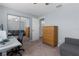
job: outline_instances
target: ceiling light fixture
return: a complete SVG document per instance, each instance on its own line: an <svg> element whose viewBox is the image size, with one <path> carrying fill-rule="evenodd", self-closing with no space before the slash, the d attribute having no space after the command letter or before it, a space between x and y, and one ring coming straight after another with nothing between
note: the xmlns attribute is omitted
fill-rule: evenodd
<svg viewBox="0 0 79 59"><path fill-rule="evenodd" d="M51 3L44 3L42 4L48 5ZM40 4L38 3L32 3L35 4Z"/></svg>
<svg viewBox="0 0 79 59"><path fill-rule="evenodd" d="M62 7L61 3L60 5L57 5L56 8Z"/></svg>

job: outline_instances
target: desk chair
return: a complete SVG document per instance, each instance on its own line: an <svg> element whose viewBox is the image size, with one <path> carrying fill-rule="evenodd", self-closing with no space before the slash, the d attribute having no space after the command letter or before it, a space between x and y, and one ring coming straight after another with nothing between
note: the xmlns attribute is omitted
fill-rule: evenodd
<svg viewBox="0 0 79 59"><path fill-rule="evenodd" d="M8 55L12 55L11 56L15 54L16 56L17 54L21 56L23 55L19 52L21 51L25 51L24 50L22 47L22 46L17 46L19 47L16 47L10 51L9 50ZM21 30L19 30L19 35L17 39L23 46L23 44L23 31Z"/></svg>

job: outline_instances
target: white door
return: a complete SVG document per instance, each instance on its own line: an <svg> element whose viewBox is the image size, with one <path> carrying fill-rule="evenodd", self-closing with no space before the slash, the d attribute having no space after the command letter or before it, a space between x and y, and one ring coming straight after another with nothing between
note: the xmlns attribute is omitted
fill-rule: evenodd
<svg viewBox="0 0 79 59"><path fill-rule="evenodd" d="M33 18L32 21L32 41L37 40L39 40L39 19Z"/></svg>

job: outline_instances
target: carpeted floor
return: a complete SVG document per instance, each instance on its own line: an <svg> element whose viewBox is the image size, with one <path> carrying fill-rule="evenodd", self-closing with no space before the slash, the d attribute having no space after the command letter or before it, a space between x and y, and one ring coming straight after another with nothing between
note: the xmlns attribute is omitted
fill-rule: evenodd
<svg viewBox="0 0 79 59"><path fill-rule="evenodd" d="M41 40L37 41L31 42L26 39L24 39L23 42L23 47L25 51L21 53L24 55L22 56L60 56L59 52L58 47L52 48L54 47L48 46L50 45L43 44Z"/></svg>

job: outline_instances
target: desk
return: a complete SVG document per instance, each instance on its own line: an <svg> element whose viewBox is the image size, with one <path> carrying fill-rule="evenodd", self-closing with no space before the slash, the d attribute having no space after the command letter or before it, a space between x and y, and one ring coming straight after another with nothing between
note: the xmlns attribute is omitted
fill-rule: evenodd
<svg viewBox="0 0 79 59"><path fill-rule="evenodd" d="M14 37L12 36L7 38L10 40L4 44L5 45L0 44L0 53L2 53L2 56L6 56L7 55L7 51L15 47L23 45Z"/></svg>

